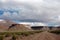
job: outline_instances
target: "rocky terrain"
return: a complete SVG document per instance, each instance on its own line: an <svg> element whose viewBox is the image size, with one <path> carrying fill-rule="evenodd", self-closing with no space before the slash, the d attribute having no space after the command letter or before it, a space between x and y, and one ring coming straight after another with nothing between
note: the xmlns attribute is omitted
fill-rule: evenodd
<svg viewBox="0 0 60 40"><path fill-rule="evenodd" d="M28 31L32 29L27 28L26 25L20 24L18 24L12 21L8 20L0 20L0 32L7 31Z"/></svg>
<svg viewBox="0 0 60 40"><path fill-rule="evenodd" d="M26 27L24 26L26 25L20 24L11 24L13 25L9 26L8 31L30 31L32 30Z"/></svg>

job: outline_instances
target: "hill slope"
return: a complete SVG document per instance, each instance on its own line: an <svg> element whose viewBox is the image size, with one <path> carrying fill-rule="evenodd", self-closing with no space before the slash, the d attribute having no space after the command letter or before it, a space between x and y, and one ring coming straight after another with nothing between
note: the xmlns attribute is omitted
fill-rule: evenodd
<svg viewBox="0 0 60 40"><path fill-rule="evenodd" d="M11 25L15 23L15 22L8 20L0 20L0 31L6 31L9 27Z"/></svg>
<svg viewBox="0 0 60 40"><path fill-rule="evenodd" d="M5 31L26 31L31 30L29 28L25 27L26 26L22 24L18 24L12 21L8 20L0 20L0 32Z"/></svg>
<svg viewBox="0 0 60 40"><path fill-rule="evenodd" d="M32 29L26 28L28 27L24 27L26 26L22 24L13 24L7 29L10 31L28 31Z"/></svg>

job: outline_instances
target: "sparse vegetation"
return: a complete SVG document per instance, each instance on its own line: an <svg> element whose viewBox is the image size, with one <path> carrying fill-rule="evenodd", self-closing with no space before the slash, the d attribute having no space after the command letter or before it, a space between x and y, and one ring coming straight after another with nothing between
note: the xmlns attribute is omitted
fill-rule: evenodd
<svg viewBox="0 0 60 40"><path fill-rule="evenodd" d="M3 40L4 36L2 35L0 35L0 40Z"/></svg>
<svg viewBox="0 0 60 40"><path fill-rule="evenodd" d="M31 34L43 32L41 31L29 31L25 32L0 32L0 35L4 35L8 36L16 34L14 35L23 35L27 36Z"/></svg>
<svg viewBox="0 0 60 40"><path fill-rule="evenodd" d="M25 32L0 32L0 40L3 40L4 37L7 37L12 36L12 40L16 40L16 35L19 35L28 36L33 34L43 32L41 31L25 31L27 32L23 31ZM3 36L4 35L6 36Z"/></svg>
<svg viewBox="0 0 60 40"><path fill-rule="evenodd" d="M12 36L12 40L16 40L16 35L15 34Z"/></svg>
<svg viewBox="0 0 60 40"><path fill-rule="evenodd" d="M53 31L48 31L51 33L60 34L60 30L55 30Z"/></svg>

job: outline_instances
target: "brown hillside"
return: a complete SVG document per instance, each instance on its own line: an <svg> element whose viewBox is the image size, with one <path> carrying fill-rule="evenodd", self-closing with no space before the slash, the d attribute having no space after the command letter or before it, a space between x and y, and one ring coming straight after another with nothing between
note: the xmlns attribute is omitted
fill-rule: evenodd
<svg viewBox="0 0 60 40"><path fill-rule="evenodd" d="M24 26L26 25L20 24L11 24L13 25L9 26L8 30L11 31L27 31L32 30L26 27Z"/></svg>
<svg viewBox="0 0 60 40"><path fill-rule="evenodd" d="M5 31L28 31L32 29L27 28L26 25L20 24L15 23L15 22L8 20L2 20L4 21L0 21L0 32Z"/></svg>
<svg viewBox="0 0 60 40"><path fill-rule="evenodd" d="M4 21L0 21L0 31L6 31L9 27L11 25L14 23L16 23L8 20L2 20Z"/></svg>

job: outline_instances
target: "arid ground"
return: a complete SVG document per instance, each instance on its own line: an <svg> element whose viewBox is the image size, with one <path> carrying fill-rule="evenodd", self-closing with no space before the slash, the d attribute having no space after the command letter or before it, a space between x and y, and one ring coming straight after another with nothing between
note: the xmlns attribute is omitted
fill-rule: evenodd
<svg viewBox="0 0 60 40"><path fill-rule="evenodd" d="M12 39L11 35L10 37L6 37L2 40L60 40L60 35L55 34L47 32L47 31L44 32L32 34L28 36L24 36L20 35L21 36L17 35L16 38L17 39Z"/></svg>
<svg viewBox="0 0 60 40"><path fill-rule="evenodd" d="M40 33L32 35L29 36L21 39L19 40L60 40L60 36L58 35L47 32L44 32Z"/></svg>
<svg viewBox="0 0 60 40"><path fill-rule="evenodd" d="M6 22L5 24L3 20L1 23L0 21L0 40L60 40L60 34L56 34L48 32L49 31L44 31L40 32L40 30L38 31L34 30L33 32L33 30L26 27L24 26L26 25L21 24L17 24L13 22L9 21L4 21ZM12 32L15 34L11 35L12 33L10 35L10 32ZM32 32L27 32L30 31ZM17 32L15 33L13 32ZM60 32L60 31L59 30L59 32ZM24 33L21 33L22 32Z"/></svg>

